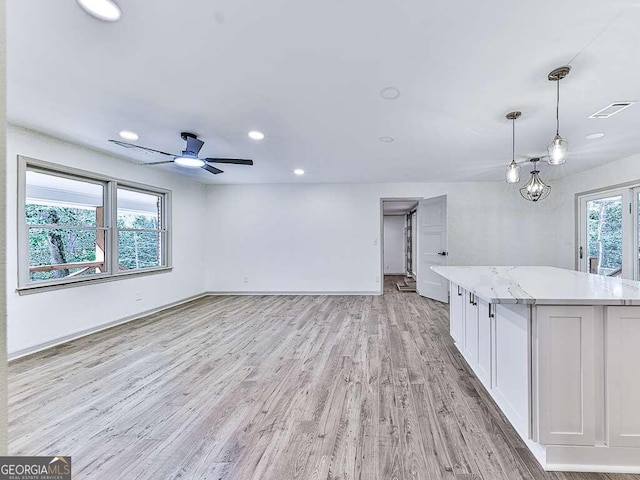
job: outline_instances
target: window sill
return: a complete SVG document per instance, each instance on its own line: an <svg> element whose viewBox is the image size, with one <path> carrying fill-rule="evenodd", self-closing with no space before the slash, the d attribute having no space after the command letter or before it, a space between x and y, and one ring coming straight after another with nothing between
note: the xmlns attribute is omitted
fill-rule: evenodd
<svg viewBox="0 0 640 480"><path fill-rule="evenodd" d="M71 288L88 285L121 280L134 277L153 275L171 272L174 267L164 267L150 268L136 271L124 272L120 272L114 275L108 275L81 279L77 279L56 283L35 284L17 288L16 291L19 295L28 295L43 292Z"/></svg>

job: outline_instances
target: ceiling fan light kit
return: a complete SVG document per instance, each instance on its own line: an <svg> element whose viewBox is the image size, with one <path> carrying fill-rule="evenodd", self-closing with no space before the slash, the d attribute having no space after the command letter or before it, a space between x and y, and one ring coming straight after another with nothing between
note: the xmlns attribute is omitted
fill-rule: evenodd
<svg viewBox="0 0 640 480"><path fill-rule="evenodd" d="M202 168L205 164L204 160L200 159L196 157L186 155L187 152L183 152L183 155L175 158L174 161L178 165L189 168Z"/></svg>
<svg viewBox="0 0 640 480"><path fill-rule="evenodd" d="M556 133L554 137L547 147L547 154L546 159L548 164L553 166L565 164L568 153L568 142L562 138L559 132L559 124L560 80L564 79L571 71L571 66L562 66L551 71L547 76L548 80L556 82ZM539 176L540 172L537 168L537 164L540 160L539 157L528 160L533 163L533 168L530 179L523 187L519 189L522 197L527 200L534 202L547 198L551 192L551 187L543 182ZM506 170L506 182L512 184L520 182L520 171L521 167L515 159L515 120L521 116L521 112L517 111L513 111L505 115L507 119L512 121L512 160Z"/></svg>
<svg viewBox="0 0 640 480"><path fill-rule="evenodd" d="M187 132L182 132L181 137L186 143L186 148L179 154L174 154L154 149L112 139L108 141L125 148L132 148L173 157L172 160L145 163L144 165L155 165L175 163L177 165L187 168L201 168L212 174L220 174L224 171L210 165L211 163L241 165L245 165L249 166L253 165L253 160L246 159L224 158L199 158L199 153L205 143L198 139L195 134Z"/></svg>

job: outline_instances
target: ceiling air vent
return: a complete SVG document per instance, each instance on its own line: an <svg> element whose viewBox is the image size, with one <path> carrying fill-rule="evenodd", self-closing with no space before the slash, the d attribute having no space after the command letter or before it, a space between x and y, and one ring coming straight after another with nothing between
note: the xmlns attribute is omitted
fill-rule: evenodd
<svg viewBox="0 0 640 480"><path fill-rule="evenodd" d="M608 106L589 116L588 118L597 119L609 118L633 105L636 101L631 101L629 102L615 102Z"/></svg>

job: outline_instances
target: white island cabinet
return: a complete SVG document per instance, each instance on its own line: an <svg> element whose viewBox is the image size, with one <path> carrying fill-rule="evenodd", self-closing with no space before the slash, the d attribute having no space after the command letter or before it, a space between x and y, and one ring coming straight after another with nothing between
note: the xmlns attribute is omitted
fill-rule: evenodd
<svg viewBox="0 0 640 480"><path fill-rule="evenodd" d="M541 464L547 470L640 473L640 282L600 276L550 267L433 267L434 271L450 281L450 332L456 346L481 382Z"/></svg>

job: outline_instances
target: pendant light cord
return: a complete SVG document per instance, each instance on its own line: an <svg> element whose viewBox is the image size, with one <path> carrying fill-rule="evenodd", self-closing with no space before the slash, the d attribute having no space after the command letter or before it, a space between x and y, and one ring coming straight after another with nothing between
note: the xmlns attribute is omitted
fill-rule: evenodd
<svg viewBox="0 0 640 480"><path fill-rule="evenodd" d="M512 161L516 162L515 161L515 116L512 120Z"/></svg>
<svg viewBox="0 0 640 480"><path fill-rule="evenodd" d="M556 80L557 84L557 95L556 114L557 130L556 135L559 135L559 91L560 93L559 86L560 78L559 78Z"/></svg>

